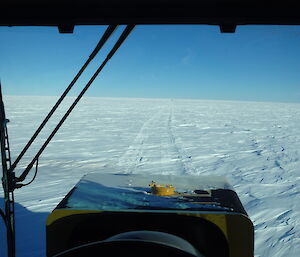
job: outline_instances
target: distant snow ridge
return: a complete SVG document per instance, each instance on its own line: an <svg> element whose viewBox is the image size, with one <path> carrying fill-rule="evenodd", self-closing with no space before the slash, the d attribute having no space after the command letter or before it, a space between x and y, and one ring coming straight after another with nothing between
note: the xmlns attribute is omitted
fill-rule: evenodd
<svg viewBox="0 0 300 257"><path fill-rule="evenodd" d="M28 187L17 190L15 195L17 223L17 257L35 257L45 256L45 217L60 201L78 181L83 175L92 172L135 173L156 174L218 175L227 177L239 195L255 226L255 257L300 257L300 104L188 100L93 98L84 98L68 119L40 159L40 168L36 181ZM5 96L6 113L11 122L8 126L13 159L19 153L56 100L56 97L37 97ZM24 168L34 153L32 149L18 168L18 172ZM56 124L54 118L50 125ZM38 149L39 140L34 149ZM3 246L0 250L3 256Z"/></svg>

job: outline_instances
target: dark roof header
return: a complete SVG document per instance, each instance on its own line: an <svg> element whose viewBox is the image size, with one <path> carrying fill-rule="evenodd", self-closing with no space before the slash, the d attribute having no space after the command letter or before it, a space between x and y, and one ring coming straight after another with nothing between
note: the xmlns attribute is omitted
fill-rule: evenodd
<svg viewBox="0 0 300 257"><path fill-rule="evenodd" d="M1 14L0 19L0 26L60 26L70 28L75 25L94 25L117 24L127 24L131 23L138 24L204 24L229 26L233 25L256 24L300 25L300 3L289 0L281 1L281 3L265 1L233 0L154 0L126 0L121 1L113 0L68 0L56 1L24 0L22 1L14 1L2 3L0 7Z"/></svg>

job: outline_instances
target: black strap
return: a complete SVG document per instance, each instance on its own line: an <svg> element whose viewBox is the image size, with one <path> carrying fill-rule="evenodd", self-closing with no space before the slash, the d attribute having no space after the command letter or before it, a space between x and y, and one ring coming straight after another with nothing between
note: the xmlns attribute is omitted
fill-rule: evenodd
<svg viewBox="0 0 300 257"><path fill-rule="evenodd" d="M117 27L117 25L110 25L106 30L97 45L93 51L90 55L88 59L82 67L69 85L56 103L43 121L36 131L32 137L28 142L17 158L12 165L10 169L12 171L15 169L18 163L24 155L36 138L40 132L46 124L56 110L69 92L77 81L86 68L100 50L110 37L113 33Z"/></svg>
<svg viewBox="0 0 300 257"><path fill-rule="evenodd" d="M134 25L127 25L123 32L109 53L106 58L102 63L101 65L96 71L92 77L80 93L73 103L69 108L63 117L52 132L30 163L18 179L17 177L16 180L18 182L23 182L26 177L32 168L34 164L56 133L67 118L77 104L88 89L94 81L109 60L115 53L122 44L126 39L134 28L136 26ZM21 184L17 184L16 187L19 187L17 188L24 186Z"/></svg>

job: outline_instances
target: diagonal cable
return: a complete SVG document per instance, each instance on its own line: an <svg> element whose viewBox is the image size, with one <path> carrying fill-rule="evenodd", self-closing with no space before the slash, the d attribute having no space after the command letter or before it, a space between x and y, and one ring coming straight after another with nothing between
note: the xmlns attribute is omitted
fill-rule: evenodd
<svg viewBox="0 0 300 257"><path fill-rule="evenodd" d="M14 170L21 159L34 141L40 132L46 124L58 107L72 88L86 68L100 50L110 37L118 26L116 25L109 25L102 37L93 51L90 55L88 59L85 63L71 82L59 99L56 103L43 121L38 128L34 134L28 142L10 168L10 172Z"/></svg>
<svg viewBox="0 0 300 257"><path fill-rule="evenodd" d="M77 104L96 78L101 71L109 60L115 53L122 44L126 39L134 28L136 26L134 25L127 25L118 40L101 65L96 71L92 77L75 100L71 106L69 108L63 117L55 128L45 142L36 155L18 179L17 177L16 180L19 182L23 182L30 171L36 161L42 153L48 144L54 136L64 122ZM22 184L17 184L16 187L19 188L23 186Z"/></svg>

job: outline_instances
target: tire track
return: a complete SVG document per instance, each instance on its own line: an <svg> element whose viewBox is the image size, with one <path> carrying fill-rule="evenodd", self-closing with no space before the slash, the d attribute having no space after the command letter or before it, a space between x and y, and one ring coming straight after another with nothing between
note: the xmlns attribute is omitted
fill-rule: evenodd
<svg viewBox="0 0 300 257"><path fill-rule="evenodd" d="M120 158L117 164L120 168L120 172L125 173L139 173L162 174L177 174L175 175L192 174L197 172L192 163L192 157L178 144L174 133L173 114L173 108L172 104L162 108L145 122L131 144L126 151Z"/></svg>
<svg viewBox="0 0 300 257"><path fill-rule="evenodd" d="M124 173L135 173L138 168L142 163L144 158L143 154L144 150L144 144L148 137L149 131L149 129L154 125L151 125L157 121L161 115L162 111L161 109L158 113L156 113L145 122L141 128L139 132L132 143L128 148L125 153L121 156L117 164L119 166L124 168L125 169L121 172Z"/></svg>
<svg viewBox="0 0 300 257"><path fill-rule="evenodd" d="M194 166L192 162L192 156L187 153L182 146L179 145L178 140L176 140L176 136L175 138L173 127L175 126L171 123L173 123L173 108L171 108L168 120L167 127L168 134L173 147L178 155L178 160L180 160L182 168L182 170L181 174L186 175L195 174L197 173L197 169Z"/></svg>

